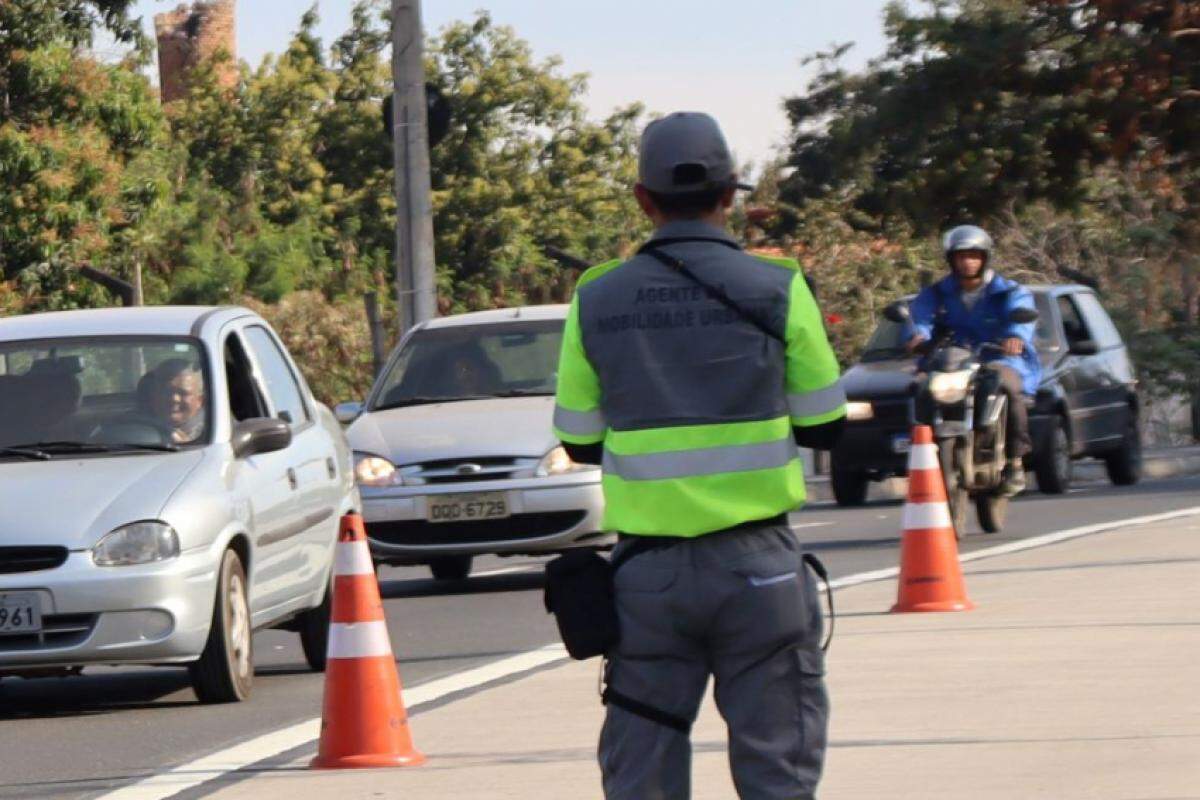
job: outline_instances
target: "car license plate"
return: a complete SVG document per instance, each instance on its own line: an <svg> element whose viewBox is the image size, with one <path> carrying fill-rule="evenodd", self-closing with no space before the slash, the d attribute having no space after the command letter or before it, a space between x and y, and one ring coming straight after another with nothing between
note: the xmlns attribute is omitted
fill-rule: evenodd
<svg viewBox="0 0 1200 800"><path fill-rule="evenodd" d="M427 520L432 523L461 522L505 518L511 516L505 493L487 493L462 494L427 497Z"/></svg>
<svg viewBox="0 0 1200 800"><path fill-rule="evenodd" d="M911 438L907 435L902 434L893 436L892 441L892 449L895 454L907 454L911 448Z"/></svg>
<svg viewBox="0 0 1200 800"><path fill-rule="evenodd" d="M38 595L34 593L6 593L0 595L0 635L7 635L39 633L42 629L40 602Z"/></svg>

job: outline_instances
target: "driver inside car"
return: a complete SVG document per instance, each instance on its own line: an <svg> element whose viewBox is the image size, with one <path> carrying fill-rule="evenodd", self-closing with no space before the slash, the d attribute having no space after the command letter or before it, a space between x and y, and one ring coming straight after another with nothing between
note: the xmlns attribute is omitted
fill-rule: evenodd
<svg viewBox="0 0 1200 800"><path fill-rule="evenodd" d="M182 359L170 359L148 373L145 379L149 381L147 404L152 415L167 428L170 434L170 441L176 444L187 444L197 440L204 434L205 418L205 399L203 375L189 362Z"/></svg>
<svg viewBox="0 0 1200 800"><path fill-rule="evenodd" d="M1031 450L1026 400L1035 394L1040 381L1041 369L1034 343L1036 324L1010 322L1010 315L1017 308L1035 309L1032 293L1018 283L997 274L988 264L994 243L985 230L972 225L963 225L950 230L943 238L943 251L951 274L920 292L910 306L913 333L906 345L910 354L935 337L935 330L948 330L957 344L972 347L987 343L999 344L1001 350L984 351L982 358L998 373L1002 390L1007 396L1007 420L1006 461L1002 490L1006 496L1016 496L1026 487L1023 459Z"/></svg>

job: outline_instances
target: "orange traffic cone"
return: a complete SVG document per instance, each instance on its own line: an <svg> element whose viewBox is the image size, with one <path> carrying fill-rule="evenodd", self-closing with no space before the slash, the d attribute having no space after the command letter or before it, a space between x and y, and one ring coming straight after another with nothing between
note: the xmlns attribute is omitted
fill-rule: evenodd
<svg viewBox="0 0 1200 800"><path fill-rule="evenodd" d="M912 442L908 463L909 489L903 516L898 600L891 610L895 612L936 611L963 611L975 608L967 597L958 556L956 538L948 507L946 489L931 428L926 425L918 425L913 428Z"/></svg>
<svg viewBox="0 0 1200 800"><path fill-rule="evenodd" d="M379 590L361 516L350 513L342 518L335 559L333 595L319 752L309 766L319 769L413 766L423 763L425 757L414 748L401 695L400 681L390 643Z"/></svg>

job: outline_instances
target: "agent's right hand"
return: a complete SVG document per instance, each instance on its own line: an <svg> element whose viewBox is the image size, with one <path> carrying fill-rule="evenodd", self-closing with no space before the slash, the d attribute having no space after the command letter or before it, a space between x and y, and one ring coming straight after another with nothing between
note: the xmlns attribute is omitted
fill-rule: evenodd
<svg viewBox="0 0 1200 800"><path fill-rule="evenodd" d="M913 354L921 345L927 341L926 337L916 333L906 344L905 347L909 354Z"/></svg>

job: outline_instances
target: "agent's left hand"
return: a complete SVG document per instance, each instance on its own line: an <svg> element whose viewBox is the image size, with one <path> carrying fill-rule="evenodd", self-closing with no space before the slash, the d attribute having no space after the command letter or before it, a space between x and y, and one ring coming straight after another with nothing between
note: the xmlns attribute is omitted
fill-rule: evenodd
<svg viewBox="0 0 1200 800"><path fill-rule="evenodd" d="M1013 356L1022 354L1026 345L1023 340L1017 337L1010 337L1002 341L1003 352L1007 355Z"/></svg>

